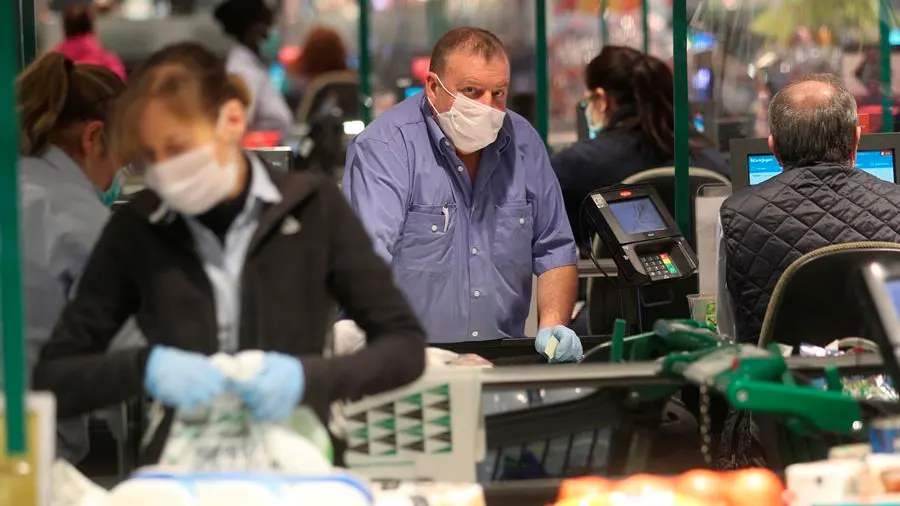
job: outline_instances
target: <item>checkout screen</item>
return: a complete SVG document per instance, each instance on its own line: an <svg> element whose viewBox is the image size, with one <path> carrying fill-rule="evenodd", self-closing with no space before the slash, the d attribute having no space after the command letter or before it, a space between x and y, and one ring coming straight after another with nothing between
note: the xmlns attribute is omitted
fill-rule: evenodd
<svg viewBox="0 0 900 506"><path fill-rule="evenodd" d="M894 183L894 150L876 150L874 151L858 151L856 161L857 168L888 182ZM782 169L774 155L766 154L764 155L748 155L748 162L749 184L753 185L758 184L782 172Z"/></svg>
<svg viewBox="0 0 900 506"><path fill-rule="evenodd" d="M655 231L665 230L666 226L655 205L649 197L644 197L625 200L609 202L608 204L611 211L626 234L640 234Z"/></svg>
<svg viewBox="0 0 900 506"><path fill-rule="evenodd" d="M897 278L886 281L886 287L889 294L892 302L897 313L900 315L900 279L895 279Z"/></svg>

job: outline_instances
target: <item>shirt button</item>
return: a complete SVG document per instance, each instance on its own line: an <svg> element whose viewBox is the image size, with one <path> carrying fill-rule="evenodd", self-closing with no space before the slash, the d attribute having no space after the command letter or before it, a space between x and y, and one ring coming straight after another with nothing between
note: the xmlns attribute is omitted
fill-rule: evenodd
<svg viewBox="0 0 900 506"><path fill-rule="evenodd" d="M520 225L524 225L526 220L524 219L526 218L519 218L519 223Z"/></svg>
<svg viewBox="0 0 900 506"><path fill-rule="evenodd" d="M473 293L473 297L477 298L480 297L481 293L479 290L475 290Z"/></svg>
<svg viewBox="0 0 900 506"><path fill-rule="evenodd" d="M436 232L438 229L437 225L432 225L431 227L431 231L434 232Z"/></svg>
<svg viewBox="0 0 900 506"><path fill-rule="evenodd" d="M477 248L472 247L474 248L471 249L471 253L472 255L476 255L478 252Z"/></svg>
<svg viewBox="0 0 900 506"><path fill-rule="evenodd" d="M457 166L456 170L461 173L462 171L463 173L464 168L463 166Z"/></svg>
<svg viewBox="0 0 900 506"><path fill-rule="evenodd" d="M478 331L473 331L471 334L471 336L477 338L479 334Z"/></svg>

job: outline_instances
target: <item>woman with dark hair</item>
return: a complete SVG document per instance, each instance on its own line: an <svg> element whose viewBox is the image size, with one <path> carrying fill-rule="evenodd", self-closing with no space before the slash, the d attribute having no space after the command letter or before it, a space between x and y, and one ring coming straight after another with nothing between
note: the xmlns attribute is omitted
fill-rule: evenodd
<svg viewBox="0 0 900 506"><path fill-rule="evenodd" d="M577 240L583 238L579 217L581 202L593 190L618 183L636 173L653 168L672 166L674 151L673 79L672 71L663 61L628 47L607 46L585 68L586 93L584 99L587 127L597 135L593 139L583 140L552 157L551 162L560 181L570 221ZM711 143L695 132L691 144L691 166L709 169L728 176L729 171L724 159Z"/></svg>
<svg viewBox="0 0 900 506"><path fill-rule="evenodd" d="M226 65L228 72L240 76L246 85L251 96L251 103L247 112L249 131L275 131L287 133L293 124L293 115L284 97L271 81L268 68L261 55L262 46L269 40L274 20L274 14L263 0L226 0L215 9L214 16L226 34L233 39L234 44L229 52Z"/></svg>
<svg viewBox="0 0 900 506"><path fill-rule="evenodd" d="M65 39L51 51L61 54L74 62L96 65L107 68L124 81L126 77L125 67L116 54L103 47L96 35L94 27L94 13L92 5L88 4L69 5L63 12L62 16L63 28Z"/></svg>

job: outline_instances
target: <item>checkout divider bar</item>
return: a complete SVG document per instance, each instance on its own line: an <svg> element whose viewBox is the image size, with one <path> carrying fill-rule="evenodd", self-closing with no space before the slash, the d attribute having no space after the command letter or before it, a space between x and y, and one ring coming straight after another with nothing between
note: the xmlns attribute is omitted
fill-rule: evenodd
<svg viewBox="0 0 900 506"><path fill-rule="evenodd" d="M583 364L538 365L510 366L487 369L482 372L481 380L483 390L500 390L514 388L618 387L672 385L680 383L675 380L661 376L662 367L660 362L638 362L632 363ZM834 367L842 374L862 374L883 372L882 358L874 354L857 354L832 357L789 357L785 360L790 370L797 373L823 373L825 367Z"/></svg>

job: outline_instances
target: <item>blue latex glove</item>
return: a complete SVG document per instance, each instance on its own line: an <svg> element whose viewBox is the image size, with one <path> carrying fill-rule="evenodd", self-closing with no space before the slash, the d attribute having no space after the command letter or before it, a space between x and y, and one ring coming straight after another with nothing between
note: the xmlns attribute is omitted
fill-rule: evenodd
<svg viewBox="0 0 900 506"><path fill-rule="evenodd" d="M540 353L548 358L550 363L571 362L575 362L580 361L583 357L583 348L579 337L572 330L565 326L560 325L552 327L545 327L539 331L535 341L535 349ZM554 340L556 344L554 350L553 347Z"/></svg>
<svg viewBox="0 0 900 506"><path fill-rule="evenodd" d="M250 409L251 414L256 421L269 422L282 421L290 417L298 405L303 395L305 384L305 377L302 364L297 358L274 352L268 352L265 356L263 370L250 380L235 382L233 387L246 406Z"/></svg>
<svg viewBox="0 0 900 506"><path fill-rule="evenodd" d="M213 399L224 391L226 384L226 379L207 357L201 354L163 346L154 346L148 358L144 379L144 388L153 397L165 405L173 408L188 410L209 405Z"/></svg>

